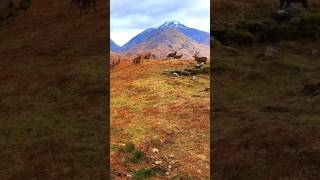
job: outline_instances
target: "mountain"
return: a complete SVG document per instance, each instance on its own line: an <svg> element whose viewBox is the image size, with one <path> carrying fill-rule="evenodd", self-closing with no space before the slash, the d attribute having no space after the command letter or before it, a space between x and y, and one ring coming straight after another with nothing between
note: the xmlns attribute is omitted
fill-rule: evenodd
<svg viewBox="0 0 320 180"><path fill-rule="evenodd" d="M121 46L117 45L111 38L110 40L110 50L116 52L120 52L121 50Z"/></svg>
<svg viewBox="0 0 320 180"><path fill-rule="evenodd" d="M209 56L210 54L210 47L204 44L201 44L192 39L188 37L176 28L166 28L159 31L155 31L149 36L142 41L132 46L125 52L130 53L141 53L150 52L155 55L159 58L165 58L167 54L173 52L174 50L178 51L178 54L183 54L183 57L192 57L196 51L200 51L200 55Z"/></svg>
<svg viewBox="0 0 320 180"><path fill-rule="evenodd" d="M202 31L192 28L190 28L182 24L177 21L168 21L156 28L151 28L147 29L139 34L133 38L123 46L121 47L121 51L123 52L127 51L131 48L137 44L142 42L151 37L165 30L170 29L174 29L181 32L183 34L189 38L200 44L203 44L209 46L210 42L210 34L206 32Z"/></svg>

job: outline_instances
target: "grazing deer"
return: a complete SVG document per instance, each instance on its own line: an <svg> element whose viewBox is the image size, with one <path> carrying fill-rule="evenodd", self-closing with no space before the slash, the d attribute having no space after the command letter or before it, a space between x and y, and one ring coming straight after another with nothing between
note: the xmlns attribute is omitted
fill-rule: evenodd
<svg viewBox="0 0 320 180"><path fill-rule="evenodd" d="M137 64L136 65L141 63L142 56L140 54L139 56L133 59L133 64Z"/></svg>
<svg viewBox="0 0 320 180"><path fill-rule="evenodd" d="M193 57L195 58L195 62L196 61L199 63L204 62L202 63L206 64L207 58L208 57L200 57L198 56L199 52L197 51Z"/></svg>
<svg viewBox="0 0 320 180"><path fill-rule="evenodd" d="M174 58L176 56L177 52L178 51L174 51L174 53L169 53L166 58L167 59L173 57Z"/></svg>
<svg viewBox="0 0 320 180"><path fill-rule="evenodd" d="M280 9L283 9L284 4L286 4L285 7L286 8L290 7L290 4L293 3L301 3L305 9L306 7L307 9L307 0L279 0L280 2Z"/></svg>
<svg viewBox="0 0 320 180"><path fill-rule="evenodd" d="M173 58L176 59L180 59L183 55L182 53L181 55L177 55Z"/></svg>

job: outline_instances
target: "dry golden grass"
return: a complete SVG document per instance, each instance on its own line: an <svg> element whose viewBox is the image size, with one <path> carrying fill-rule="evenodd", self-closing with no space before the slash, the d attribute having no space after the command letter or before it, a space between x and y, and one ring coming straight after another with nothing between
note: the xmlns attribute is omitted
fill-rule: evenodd
<svg viewBox="0 0 320 180"><path fill-rule="evenodd" d="M159 149L158 157L165 163L156 171L154 177L162 179L166 177L173 177L179 175L184 177L189 176L196 178L209 179L210 160L209 149L209 144L210 136L209 129L210 125L209 118L209 93L204 89L209 87L210 80L208 75L200 75L194 80L190 77L179 77L169 76L162 73L167 69L179 69L188 66L194 62L190 61L166 61L144 60L141 65L134 65L129 61L123 61L111 71L111 161L112 177L117 177L117 174L132 174L140 168L145 167L152 168L155 161L151 159L153 147ZM124 161L128 154L119 152L121 145L127 141L132 141L136 147L145 153L145 158L136 164ZM166 161L164 157L174 153L178 165L172 167L169 176L165 175L169 161Z"/></svg>

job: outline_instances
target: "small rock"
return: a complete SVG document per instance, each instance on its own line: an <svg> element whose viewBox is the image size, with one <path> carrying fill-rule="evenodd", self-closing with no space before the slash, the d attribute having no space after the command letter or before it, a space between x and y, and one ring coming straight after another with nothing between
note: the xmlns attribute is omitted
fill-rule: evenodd
<svg viewBox="0 0 320 180"><path fill-rule="evenodd" d="M194 76L193 75L192 80L195 80L196 78L196 76Z"/></svg>
<svg viewBox="0 0 320 180"><path fill-rule="evenodd" d="M168 172L165 173L167 176L171 174Z"/></svg>
<svg viewBox="0 0 320 180"><path fill-rule="evenodd" d="M302 19L299 17L294 17L290 19L288 23L291 25L297 26L301 24L302 23Z"/></svg>
<svg viewBox="0 0 320 180"><path fill-rule="evenodd" d="M201 173L201 170L197 170L198 173Z"/></svg>
<svg viewBox="0 0 320 180"><path fill-rule="evenodd" d="M171 154L167 157L174 159L175 157L175 155L173 154Z"/></svg>
<svg viewBox="0 0 320 180"><path fill-rule="evenodd" d="M152 151L154 153L158 153L160 151L156 148L153 148Z"/></svg>
<svg viewBox="0 0 320 180"><path fill-rule="evenodd" d="M172 74L178 77L180 76L178 73L175 72L173 73Z"/></svg>
<svg viewBox="0 0 320 180"><path fill-rule="evenodd" d="M173 167L170 165L169 164L168 169L171 169Z"/></svg>
<svg viewBox="0 0 320 180"><path fill-rule="evenodd" d="M158 165L162 164L162 161L155 161L155 164Z"/></svg>
<svg viewBox="0 0 320 180"><path fill-rule="evenodd" d="M280 50L271 46L269 46L265 48L264 58L267 59L281 58L280 54Z"/></svg>
<svg viewBox="0 0 320 180"><path fill-rule="evenodd" d="M286 10L276 10L278 11L274 11L272 15L272 18L275 20L279 21L288 20L290 17L290 13Z"/></svg>
<svg viewBox="0 0 320 180"><path fill-rule="evenodd" d="M127 173L127 178L132 178L132 175L128 174Z"/></svg>

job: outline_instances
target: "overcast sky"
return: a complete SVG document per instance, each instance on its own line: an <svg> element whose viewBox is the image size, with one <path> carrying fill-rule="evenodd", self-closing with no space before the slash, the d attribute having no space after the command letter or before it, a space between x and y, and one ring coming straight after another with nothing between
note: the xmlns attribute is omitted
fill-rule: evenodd
<svg viewBox="0 0 320 180"><path fill-rule="evenodd" d="M157 27L167 21L176 20L185 25L189 27L195 28L203 31L210 32L210 0L172 0L168 1L164 0L110 0L111 11L110 18L111 18L110 25L110 36L113 41L119 45L123 45L136 35L144 30L148 28Z"/></svg>

